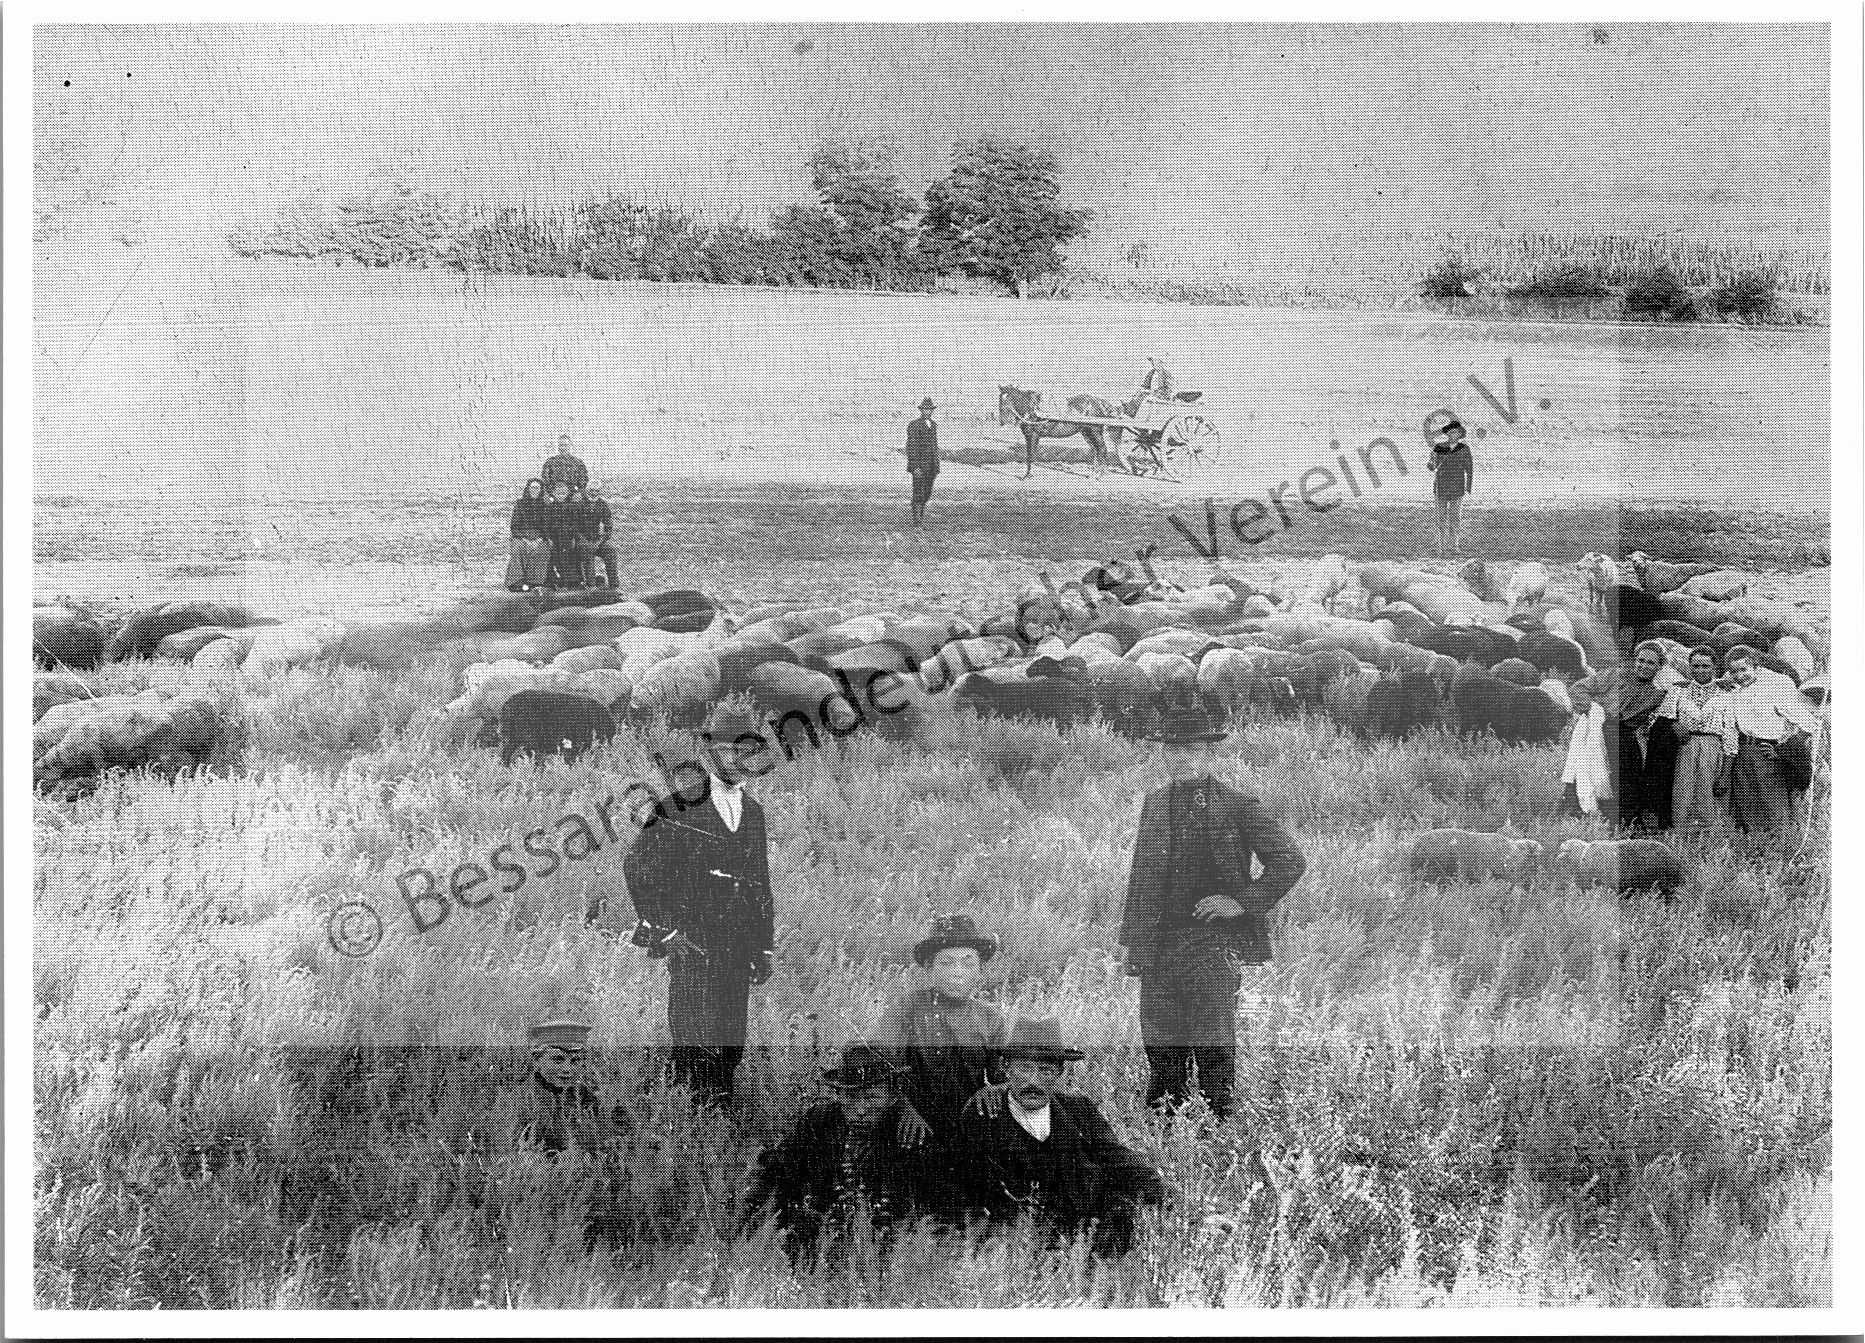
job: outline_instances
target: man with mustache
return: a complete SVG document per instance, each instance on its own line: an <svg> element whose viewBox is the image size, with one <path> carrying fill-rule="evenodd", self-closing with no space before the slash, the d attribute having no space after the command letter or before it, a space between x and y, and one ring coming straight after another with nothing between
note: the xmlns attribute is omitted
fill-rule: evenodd
<svg viewBox="0 0 1865 1343"><path fill-rule="evenodd" d="M962 1210L1005 1224L1026 1213L1059 1235L1092 1230L1094 1254L1117 1257L1132 1248L1136 1207L1161 1201L1166 1189L1159 1172L1119 1140L1092 1100L1061 1090L1067 1062L1082 1059L1082 1050L1064 1047L1056 1018L1015 1021L1000 1054L1006 1074L1007 1102L990 1115L968 1106L958 1122L953 1150L959 1176L958 1201Z"/></svg>

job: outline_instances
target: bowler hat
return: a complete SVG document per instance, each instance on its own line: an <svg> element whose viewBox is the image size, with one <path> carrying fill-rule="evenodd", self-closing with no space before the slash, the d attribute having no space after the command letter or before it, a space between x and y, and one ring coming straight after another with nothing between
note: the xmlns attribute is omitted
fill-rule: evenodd
<svg viewBox="0 0 1865 1343"><path fill-rule="evenodd" d="M1029 1058L1063 1062L1079 1060L1085 1057L1082 1050L1062 1046L1059 1021L1056 1017L1034 1019L1020 1018L1013 1023L1007 1042L997 1050L1005 1058Z"/></svg>
<svg viewBox="0 0 1865 1343"><path fill-rule="evenodd" d="M1439 411L1432 414L1427 421L1427 436L1433 440L1453 428L1461 430L1465 428L1455 414L1448 411Z"/></svg>
<svg viewBox="0 0 1865 1343"><path fill-rule="evenodd" d="M1175 705L1165 710L1161 716L1158 728L1147 739L1160 743L1185 745L1221 741L1228 735L1202 707L1194 703Z"/></svg>
<svg viewBox="0 0 1865 1343"><path fill-rule="evenodd" d="M918 409L923 410L929 410L936 409L935 402L929 397L925 397L919 404Z"/></svg>
<svg viewBox="0 0 1865 1343"><path fill-rule="evenodd" d="M742 708L721 704L713 708L706 721L704 731L715 743L732 743L742 736L748 735L761 737L764 731L763 726L754 716Z"/></svg>
<svg viewBox="0 0 1865 1343"><path fill-rule="evenodd" d="M529 1038L535 1045L565 1048L582 1048L586 1046L587 1038L593 1028L587 1023L565 1019L560 1019L534 1025L528 1029Z"/></svg>
<svg viewBox="0 0 1865 1343"><path fill-rule="evenodd" d="M915 962L924 967L941 951L954 948L968 947L977 951L981 963L990 960L998 950L999 940L994 934L980 933L970 915L963 914L936 915L932 921L928 935L915 944L913 952Z"/></svg>
<svg viewBox="0 0 1865 1343"><path fill-rule="evenodd" d="M871 1086L897 1083L902 1073L881 1051L866 1043L855 1043L844 1047L839 1066L822 1070L822 1078L829 1086L843 1090L857 1090Z"/></svg>

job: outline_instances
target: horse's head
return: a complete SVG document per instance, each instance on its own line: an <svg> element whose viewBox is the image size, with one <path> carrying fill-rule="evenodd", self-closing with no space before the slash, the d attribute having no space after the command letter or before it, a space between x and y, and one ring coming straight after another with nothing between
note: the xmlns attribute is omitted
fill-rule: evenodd
<svg viewBox="0 0 1865 1343"><path fill-rule="evenodd" d="M1040 402L1040 394L1010 385L1000 385L999 425L1008 425L1033 416Z"/></svg>

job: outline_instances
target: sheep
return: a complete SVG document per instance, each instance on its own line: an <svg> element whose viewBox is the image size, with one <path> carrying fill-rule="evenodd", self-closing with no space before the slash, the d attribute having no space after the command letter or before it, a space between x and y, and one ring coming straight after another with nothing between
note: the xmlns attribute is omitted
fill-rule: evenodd
<svg viewBox="0 0 1865 1343"><path fill-rule="evenodd" d="M937 693L952 686L964 674L1007 662L1019 656L1021 650L1015 639L1001 636L991 636L957 640L942 647L932 660L922 665L919 670L921 687L929 693Z"/></svg>
<svg viewBox="0 0 1865 1343"><path fill-rule="evenodd" d="M35 723L51 708L61 704L89 699L94 697L88 686L77 677L62 673L35 673L33 680L33 719Z"/></svg>
<svg viewBox="0 0 1865 1343"><path fill-rule="evenodd" d="M787 641L785 645L796 655L799 664L820 671L827 671L830 657L862 646L865 641L848 634L839 634L830 629L808 633Z"/></svg>
<svg viewBox="0 0 1865 1343"><path fill-rule="evenodd" d="M1712 629L1727 619L1720 604L1680 591L1673 591L1659 595L1657 599L1661 609L1658 619L1666 618L1680 621L1706 629Z"/></svg>
<svg viewBox="0 0 1865 1343"><path fill-rule="evenodd" d="M40 607L33 610L33 650L35 665L47 668L66 667L78 670L94 670L103 660L108 642L102 629L93 622L64 607Z"/></svg>
<svg viewBox="0 0 1865 1343"><path fill-rule="evenodd" d="M700 628L717 608L717 604L696 589L671 589L644 595L638 600L652 611L658 626L671 629L667 622L671 619L682 619L695 616L703 617Z"/></svg>
<svg viewBox="0 0 1865 1343"><path fill-rule="evenodd" d="M1517 647L1518 656L1545 674L1558 671L1576 679L1590 673L1590 665L1585 651L1575 640L1548 632L1526 634Z"/></svg>
<svg viewBox="0 0 1865 1343"><path fill-rule="evenodd" d="M812 745L821 745L824 732L832 736L851 733L865 721L865 711L857 700L851 699L830 676L800 666L771 661L753 671L750 697L760 712L770 717L775 741L790 756L799 744L798 727ZM799 726L794 720L799 715L803 721Z"/></svg>
<svg viewBox="0 0 1865 1343"><path fill-rule="evenodd" d="M132 696L109 696L50 707L34 726L33 786L69 797L88 792L106 770L150 767L166 774L198 765L210 756L219 738L219 712L213 700L196 692L171 696L151 689Z"/></svg>
<svg viewBox="0 0 1865 1343"><path fill-rule="evenodd" d="M538 756L556 754L570 761L597 743L612 740L616 725L608 707L579 694L542 690L521 690L511 695L499 709L500 763L509 765L520 751Z"/></svg>
<svg viewBox="0 0 1865 1343"><path fill-rule="evenodd" d="M1566 683L1556 677L1548 677L1540 682L1538 688L1563 714L1571 715L1574 710Z"/></svg>
<svg viewBox="0 0 1865 1343"><path fill-rule="evenodd" d="M1542 679L1542 671L1533 663L1520 658L1509 658L1497 663L1492 669L1492 674L1501 679L1526 687L1538 687Z"/></svg>
<svg viewBox="0 0 1865 1343"><path fill-rule="evenodd" d="M574 674L601 668L620 669L624 662L620 654L611 644L603 643L567 649L551 659L548 666Z"/></svg>
<svg viewBox="0 0 1865 1343"><path fill-rule="evenodd" d="M656 663L697 647L697 634L680 635L653 628L635 628L614 639L613 645L622 658L622 669L638 682L648 669Z"/></svg>
<svg viewBox="0 0 1865 1343"><path fill-rule="evenodd" d="M884 637L887 631L886 622L876 615L854 617L831 626L824 633L854 640L856 645L872 643Z"/></svg>
<svg viewBox="0 0 1865 1343"><path fill-rule="evenodd" d="M1640 585L1647 591L1655 595L1677 590L1694 577L1714 571L1716 566L1703 563L1675 563L1653 560L1641 551L1635 551L1628 558L1638 577Z"/></svg>
<svg viewBox="0 0 1865 1343"><path fill-rule="evenodd" d="M987 671L970 673L961 678L954 691L955 700L970 707L982 717L1028 718L1051 722L1060 729L1070 727L1079 719L1091 716L1094 701L1086 686L1068 677L1047 676L1031 680L1020 670L994 668Z"/></svg>
<svg viewBox="0 0 1865 1343"><path fill-rule="evenodd" d="M1423 832L1412 841L1406 853L1410 867L1427 882L1444 883L1456 880L1476 881L1498 876L1516 882L1540 866L1545 850L1537 841L1489 832L1478 832L1455 828L1440 828Z"/></svg>
<svg viewBox="0 0 1865 1343"><path fill-rule="evenodd" d="M304 617L278 625L265 626L257 631L241 663L241 674L249 679L266 677L291 667L304 665L335 652L344 638L345 626L329 617Z"/></svg>
<svg viewBox="0 0 1865 1343"><path fill-rule="evenodd" d="M1799 610L1787 603L1772 599L1744 596L1730 600L1722 606L1727 618L1752 627L1771 640L1790 635L1800 639L1816 658L1826 658L1828 651L1827 639L1820 629Z"/></svg>
<svg viewBox="0 0 1865 1343"><path fill-rule="evenodd" d="M1205 655L1197 665L1196 683L1199 694L1206 704L1228 716L1249 704L1250 684L1255 673L1249 657L1239 649L1220 648Z"/></svg>
<svg viewBox="0 0 1865 1343"><path fill-rule="evenodd" d="M1625 584L1626 576L1616 561L1599 552L1589 552L1577 562L1576 569L1587 583L1589 598L1589 610L1595 614L1605 614L1607 597L1614 587Z"/></svg>
<svg viewBox="0 0 1865 1343"><path fill-rule="evenodd" d="M1442 703L1440 689L1433 679L1421 671L1405 671L1383 678L1368 689L1365 709L1365 729L1369 735L1384 737L1404 737L1417 730L1428 728L1439 721Z"/></svg>
<svg viewBox="0 0 1865 1343"><path fill-rule="evenodd" d="M1176 654L1194 661L1207 650L1223 646L1203 631L1169 628L1153 631L1134 644L1125 655L1128 660L1137 662L1144 655L1150 653Z"/></svg>
<svg viewBox="0 0 1865 1343"><path fill-rule="evenodd" d="M244 607L211 601L185 600L157 604L133 613L106 645L106 657L111 660L150 655L162 639L168 635L203 626L242 628L253 625L278 623L254 615Z"/></svg>
<svg viewBox="0 0 1865 1343"><path fill-rule="evenodd" d="M1503 595L1504 599L1512 609L1519 609L1527 605L1545 600L1550 578L1546 568L1540 562L1530 560L1517 565L1512 573Z"/></svg>
<svg viewBox="0 0 1865 1343"><path fill-rule="evenodd" d="M1157 697L1153 681L1140 667L1122 659L1089 664L1082 678L1090 693L1095 713L1107 722L1115 732L1128 736L1140 736L1151 729Z"/></svg>
<svg viewBox="0 0 1865 1343"><path fill-rule="evenodd" d="M1510 744L1550 743L1558 740L1569 719L1541 690L1516 685L1484 673L1452 684L1452 701L1456 708L1460 731L1466 734L1492 733L1502 742Z"/></svg>
<svg viewBox="0 0 1865 1343"><path fill-rule="evenodd" d="M1638 587L1626 584L1618 584L1608 589L1605 598L1605 613L1615 627L1636 630L1665 617L1667 609L1658 598Z"/></svg>
<svg viewBox="0 0 1865 1343"><path fill-rule="evenodd" d="M630 699L630 713L637 718L659 715L672 723L690 725L702 720L706 710L719 695L721 687L721 669L718 657L708 648L695 648L652 664L636 679Z"/></svg>
<svg viewBox="0 0 1865 1343"><path fill-rule="evenodd" d="M973 629L961 619L944 622L929 619L904 621L889 630L882 641L896 647L906 656L908 667L916 672L935 657L949 642L973 636Z"/></svg>
<svg viewBox="0 0 1865 1343"><path fill-rule="evenodd" d="M1458 568L1458 577L1469 591L1483 601L1500 601L1504 599L1504 589L1490 569L1481 559L1471 558Z"/></svg>
<svg viewBox="0 0 1865 1343"><path fill-rule="evenodd" d="M1692 577L1681 585L1681 590L1690 595L1717 602L1724 602L1747 594L1751 581L1750 576L1733 570L1722 569Z"/></svg>
<svg viewBox="0 0 1865 1343"><path fill-rule="evenodd" d="M501 640L487 647L485 654L487 661L519 660L536 665L547 664L571 647L569 632L558 626L550 625L537 627L526 633Z"/></svg>
<svg viewBox="0 0 1865 1343"><path fill-rule="evenodd" d="M1570 838L1561 845L1556 858L1556 868L1582 885L1603 885L1623 893L1657 890L1669 899L1684 884L1685 874L1679 856L1664 843L1648 839L1604 840L1590 842Z"/></svg>
<svg viewBox="0 0 1865 1343"><path fill-rule="evenodd" d="M1816 665L1809 649L1803 641L1790 634L1776 641L1771 650L1772 655L1786 663L1792 668L1798 681L1804 684L1815 673Z"/></svg>
<svg viewBox="0 0 1865 1343"><path fill-rule="evenodd" d="M1190 659L1179 653L1143 653L1132 661L1149 679L1162 698L1194 694L1197 686L1197 668Z"/></svg>

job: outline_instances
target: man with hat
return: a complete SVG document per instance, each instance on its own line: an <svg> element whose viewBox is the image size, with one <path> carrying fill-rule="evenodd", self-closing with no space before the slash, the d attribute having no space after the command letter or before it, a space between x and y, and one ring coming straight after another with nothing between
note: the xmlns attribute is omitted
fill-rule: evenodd
<svg viewBox="0 0 1865 1343"><path fill-rule="evenodd" d="M587 1039L593 1027L580 1021L561 1019L536 1024L529 1029L532 1070L524 1132L527 1139L554 1153L575 1149L598 1150L615 1131L614 1116L604 1116L597 1093L586 1081Z"/></svg>
<svg viewBox="0 0 1865 1343"><path fill-rule="evenodd" d="M935 916L929 931L913 948L914 961L926 974L926 983L913 989L886 1009L877 1029L875 1042L900 1071L899 1141L908 1146L948 1147L966 1103L1002 1103L992 1095L999 1077L993 1052L1004 1043L1007 1023L1001 1011L975 997L984 966L999 949L996 935L981 933L969 914Z"/></svg>
<svg viewBox="0 0 1865 1343"><path fill-rule="evenodd" d="M577 534L578 553L582 557L584 585L594 585L596 564L602 567L609 590L618 590L618 556L613 544L613 513L598 484L593 482L582 494Z"/></svg>
<svg viewBox="0 0 1865 1343"><path fill-rule="evenodd" d="M920 416L908 424L906 447L907 470L912 482L912 518L915 526L922 526L925 512L939 468L937 424L931 419L936 404L927 396L919 405Z"/></svg>
<svg viewBox="0 0 1865 1343"><path fill-rule="evenodd" d="M719 705L702 731L704 764L688 761L667 772L672 791L657 803L624 862L624 875L640 921L631 940L654 958L666 958L669 969L668 1023L673 1040L672 1069L675 1082L691 1087L698 1101L729 1103L746 1040L749 988L769 981L774 962L774 914L763 808L744 793L743 778L757 773L751 766L769 748L756 720L742 709Z"/></svg>
<svg viewBox="0 0 1865 1343"><path fill-rule="evenodd" d="M1119 940L1127 948L1126 973L1140 977L1139 1021L1151 1075L1146 1100L1154 1107L1180 1103L1191 1096L1193 1067L1209 1108L1220 1118L1231 1112L1236 1046L1236 999L1241 987L1241 966L1265 963L1271 955L1267 916L1305 871L1303 853L1257 799L1213 778L1211 745L1227 736L1203 709L1193 703L1170 707L1152 739L1161 743L1169 784L1146 795L1141 812ZM1263 868L1253 877L1253 861Z"/></svg>
<svg viewBox="0 0 1865 1343"><path fill-rule="evenodd" d="M1427 418L1426 433L1432 449L1426 465L1433 472L1439 554L1441 558L1460 554L1459 532L1463 497L1473 489L1474 470L1472 453L1465 439L1465 429L1454 415L1446 411L1437 411Z"/></svg>
<svg viewBox="0 0 1865 1343"><path fill-rule="evenodd" d="M1079 1049L1064 1047L1056 1018L1016 1020L1000 1052L1006 1073L1008 1103L992 1115L968 1107L958 1126L957 1164L962 1208L999 1223L1028 1212L1055 1231L1070 1233L1094 1227L1094 1253L1119 1256L1132 1247L1136 1206L1161 1201L1166 1188L1158 1171L1118 1139L1091 1099L1061 1090L1066 1064L1084 1057Z"/></svg>
<svg viewBox="0 0 1865 1343"><path fill-rule="evenodd" d="M894 1142L902 1075L885 1054L869 1045L857 1042L844 1048L839 1066L823 1070L822 1079L836 1094L833 1100L810 1107L781 1142L763 1152L749 1207L754 1218L773 1209L793 1263L820 1252L827 1242L843 1237L864 1208L882 1232L919 1209L925 1173L923 1156Z"/></svg>

